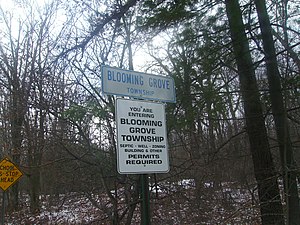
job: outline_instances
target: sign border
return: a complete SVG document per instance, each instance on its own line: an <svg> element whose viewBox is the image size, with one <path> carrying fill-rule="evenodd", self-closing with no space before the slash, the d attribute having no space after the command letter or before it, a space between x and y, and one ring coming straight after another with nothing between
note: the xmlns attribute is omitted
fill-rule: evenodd
<svg viewBox="0 0 300 225"><path fill-rule="evenodd" d="M164 76L153 74L145 73L132 70L122 69L117 67L113 67L108 65L101 65L101 84L102 92L108 95L113 95L130 97L138 99L150 100L163 102L176 103L175 80L170 76ZM167 78L171 80L172 80L172 90L173 98L169 100L166 99L154 98L149 97L146 95L139 96L139 95L122 94L108 91L109 90L105 90L106 88L103 81L104 81L104 75L103 77L104 72L104 68L110 68L119 70L132 72L138 74L149 76L151 76L163 78Z"/></svg>
<svg viewBox="0 0 300 225"><path fill-rule="evenodd" d="M116 114L115 115L116 121L117 141L117 171L121 174L136 174L155 173L167 173L170 171L170 167L169 150L167 136L167 127L165 123L164 125L164 132L166 140L166 165L167 169L165 170L149 171L140 171L132 172L120 171L120 158L119 153L120 155L119 142L118 137L119 133L118 124L119 123L118 120L117 116L118 114L118 106L117 102L121 100L122 101L128 101L145 103L150 104L158 104L163 106L164 111L163 116L164 122L166 123L165 104L160 102L154 102L144 101L133 99L118 98L116 99L115 110Z"/></svg>
<svg viewBox="0 0 300 225"><path fill-rule="evenodd" d="M7 190L16 183L17 183L17 182L24 174L15 163L12 162L8 157L4 157L0 162L0 166L3 161L7 161L11 163L21 174L21 176L20 176L10 184L7 188L3 189L4 188L0 187L4 192Z"/></svg>

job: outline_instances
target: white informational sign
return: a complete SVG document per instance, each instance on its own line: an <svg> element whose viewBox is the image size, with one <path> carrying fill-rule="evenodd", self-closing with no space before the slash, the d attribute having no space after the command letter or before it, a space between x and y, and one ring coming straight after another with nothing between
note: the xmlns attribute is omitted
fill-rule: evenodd
<svg viewBox="0 0 300 225"><path fill-rule="evenodd" d="M164 104L124 99L117 99L116 104L117 136L118 145L117 160L118 172L122 174L145 173L167 173L169 170L169 159L168 154L166 130L165 109Z"/></svg>
<svg viewBox="0 0 300 225"><path fill-rule="evenodd" d="M165 102L176 102L175 87L174 81L171 77L154 75L127 70L106 66L102 66L102 89L104 93L132 97L142 99L147 99L160 101Z"/></svg>

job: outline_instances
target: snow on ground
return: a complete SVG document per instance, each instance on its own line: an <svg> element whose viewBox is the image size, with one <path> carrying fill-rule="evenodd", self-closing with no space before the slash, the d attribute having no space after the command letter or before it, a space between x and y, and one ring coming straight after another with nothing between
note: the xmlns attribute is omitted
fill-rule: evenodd
<svg viewBox="0 0 300 225"><path fill-rule="evenodd" d="M259 224L259 210L253 194L253 190L249 190L238 187L233 183L223 183L216 186L210 182L204 183L200 191L198 198L196 198L196 191L194 181L188 179L177 182L164 182L157 185L150 185L151 201L151 216L152 224L157 225L183 225L187 224L192 225L211 225L223 224L230 225L240 224L245 225ZM112 215L112 205L107 195L103 194L95 194L91 195L94 205L85 193L71 193L66 195L46 196L41 196L42 206L40 211L36 213L30 213L28 198L23 198L22 210L6 215L6 222L9 224L62 224L75 225L94 224L98 225L105 224L110 224L109 215ZM119 189L119 203L120 215L125 208L123 190ZM132 224L140 224L140 207L138 206L135 211L133 218Z"/></svg>

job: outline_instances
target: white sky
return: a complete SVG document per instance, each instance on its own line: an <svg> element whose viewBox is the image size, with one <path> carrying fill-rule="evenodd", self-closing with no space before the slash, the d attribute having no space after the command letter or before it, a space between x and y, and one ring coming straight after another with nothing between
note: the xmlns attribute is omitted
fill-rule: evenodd
<svg viewBox="0 0 300 225"><path fill-rule="evenodd" d="M0 6L5 10L9 10L9 11L17 9L21 9L22 7L20 6L16 6L16 3L21 3L26 1L18 0L0 0ZM29 0L26 2L30 2L39 6L43 6L42 5L46 3L44 2L49 2L49 0Z"/></svg>
<svg viewBox="0 0 300 225"><path fill-rule="evenodd" d="M26 4L27 5L29 4L33 6L33 9L40 8L45 4L54 1L52 0L0 0L0 6L3 10L5 12L10 12L14 19L14 21L16 21L21 18L25 15L24 7L22 7L22 3ZM144 70L148 67L149 63L152 59L147 53L146 55L146 50L142 48L140 48L136 53L135 51L134 60L134 66L136 71L145 72ZM59 29L59 25L62 25L64 21L63 13L57 13L63 18L57 18L60 24L55 28ZM16 30L17 33L19 29L19 24L17 23L15 24ZM0 30L3 25L0 20ZM155 42L153 43L161 43L159 42L153 41Z"/></svg>

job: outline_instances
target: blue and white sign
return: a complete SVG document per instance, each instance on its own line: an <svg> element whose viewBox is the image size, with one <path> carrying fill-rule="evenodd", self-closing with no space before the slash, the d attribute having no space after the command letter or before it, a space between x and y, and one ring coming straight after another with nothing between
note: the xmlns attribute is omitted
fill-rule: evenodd
<svg viewBox="0 0 300 225"><path fill-rule="evenodd" d="M127 70L117 68L108 66L102 66L102 89L104 93L131 97L143 99L157 100L158 101L176 103L175 86L174 81L171 77L154 75Z"/></svg>

